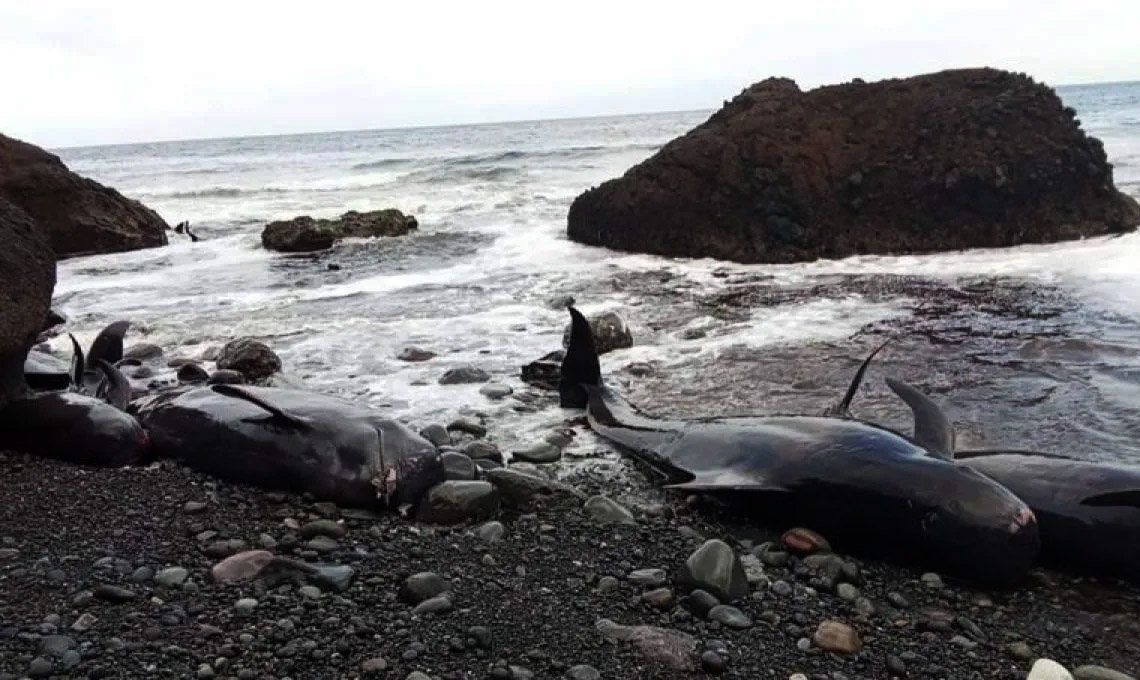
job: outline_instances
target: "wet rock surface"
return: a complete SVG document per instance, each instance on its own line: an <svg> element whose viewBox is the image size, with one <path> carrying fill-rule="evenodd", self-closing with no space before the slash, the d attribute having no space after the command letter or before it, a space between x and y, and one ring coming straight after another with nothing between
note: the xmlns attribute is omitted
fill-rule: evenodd
<svg viewBox="0 0 1140 680"><path fill-rule="evenodd" d="M56 277L55 258L47 234L26 213L0 196L0 271L0 290L5 291L0 297L0 407L21 392L24 383L23 374L24 358L44 326Z"/></svg>
<svg viewBox="0 0 1140 680"><path fill-rule="evenodd" d="M404 235L419 227L416 219L395 209L366 212L348 211L336 219L315 219L306 215L289 220L272 222L266 225L261 235L262 244L266 249L294 253L318 251L330 248L340 239L353 237L358 238L391 237Z"/></svg>
<svg viewBox="0 0 1140 680"><path fill-rule="evenodd" d="M83 254L119 252L166 245L168 224L156 213L137 201L125 197L115 190L71 172L58 157L36 146L0 134L0 197L19 207L46 234L57 257L61 258Z"/></svg>
<svg viewBox="0 0 1140 680"><path fill-rule="evenodd" d="M804 91L788 78L770 78L747 88L702 125L666 145L655 156L576 198L568 214L568 235L575 241L617 249L677 256L721 258L743 262L790 262L868 253L905 253L1056 241L1126 231L1140 223L1140 205L1116 190L1101 142L1086 135L1053 90L1025 76L991 69L967 69L871 83L861 81Z"/></svg>
<svg viewBox="0 0 1140 680"><path fill-rule="evenodd" d="M778 541L780 533L730 522L711 506L694 507L683 498L650 490L632 467L604 477L580 471L567 478L584 495L612 491L616 479L626 479L669 509L640 514L636 525L598 523L583 507L583 498L527 511L504 510L497 521L443 527L411 522L395 514L356 513L293 496L222 483L169 463L138 469L87 470L51 461L0 453L5 498L23 500L0 504L0 588L0 674L141 677L149 663L174 677L349 677L366 672L372 677L526 677L595 677L585 665L605 678L688 677L699 669L725 677L888 677L903 666L908 677L1024 677L1039 655L1073 668L1094 664L1136 676L1139 592L1136 588L1038 571L1023 589L984 593L948 579L939 589L924 585L921 570L839 556L859 566L859 593L877 605L874 613L863 613L850 601L812 586L813 573L788 552L784 564L763 564L764 578L750 583L747 596L727 607L702 590L677 599L675 565L682 565L704 542L695 535L718 537L742 559L763 541ZM272 550L234 555L226 561L269 564L281 560L339 565L356 573L339 586L308 579L304 568L218 583L210 574L220 561L201 552L205 541L260 543L263 534L275 540ZM858 632L861 652L825 654L813 640L824 621L839 621ZM305 535L335 539L325 554L310 554ZM63 491L86 500L81 504L55 502ZM1023 658L1008 651L1015 644L1033 651ZM777 581L791 585L790 595L775 593ZM131 521L128 532L109 515ZM207 494L211 502L184 509ZM154 578L134 581L141 568Z"/></svg>

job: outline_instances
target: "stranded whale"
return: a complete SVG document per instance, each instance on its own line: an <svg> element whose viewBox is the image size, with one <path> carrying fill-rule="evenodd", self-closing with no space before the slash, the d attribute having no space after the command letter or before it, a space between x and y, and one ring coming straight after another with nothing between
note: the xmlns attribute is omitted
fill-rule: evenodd
<svg viewBox="0 0 1140 680"><path fill-rule="evenodd" d="M190 467L232 481L303 492L344 505L398 509L415 504L430 487L445 479L439 452L431 443L400 423L330 396L285 389L217 385L158 395L135 402L139 418L151 436L157 456L179 459Z"/></svg>
<svg viewBox="0 0 1140 680"><path fill-rule="evenodd" d="M670 487L729 498L751 513L774 521L802 523L822 531L838 542L913 559L926 559L967 578L999 584L1015 583L1035 560L1039 547L1036 522L1031 509L1006 489L976 471L933 457L930 452L897 433L846 417L781 416L663 420L643 415L602 384L598 359L588 321L572 307L571 343L562 366L560 390L563 407L586 407L590 426L600 435L616 443L661 474ZM845 415L852 390L835 411Z"/></svg>

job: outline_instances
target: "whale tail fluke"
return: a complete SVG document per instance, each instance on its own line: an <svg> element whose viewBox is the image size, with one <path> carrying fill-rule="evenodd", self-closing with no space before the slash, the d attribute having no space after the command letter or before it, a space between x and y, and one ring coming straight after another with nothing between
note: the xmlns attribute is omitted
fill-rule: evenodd
<svg viewBox="0 0 1140 680"><path fill-rule="evenodd" d="M571 329L569 346L561 366L559 390L561 406L565 408L585 408L589 401L588 387L601 386L600 364L592 330L586 318L574 306L569 306L568 310L571 316Z"/></svg>

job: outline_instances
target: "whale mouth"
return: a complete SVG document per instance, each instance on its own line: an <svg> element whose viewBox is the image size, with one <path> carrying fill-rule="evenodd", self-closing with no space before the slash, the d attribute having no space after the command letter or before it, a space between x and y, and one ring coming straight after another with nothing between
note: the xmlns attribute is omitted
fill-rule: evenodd
<svg viewBox="0 0 1140 680"><path fill-rule="evenodd" d="M1024 507L1018 512L1010 523L1008 529L1011 534L1015 534L1020 532L1028 527L1032 525L1036 525L1037 521L1033 512L1029 507Z"/></svg>

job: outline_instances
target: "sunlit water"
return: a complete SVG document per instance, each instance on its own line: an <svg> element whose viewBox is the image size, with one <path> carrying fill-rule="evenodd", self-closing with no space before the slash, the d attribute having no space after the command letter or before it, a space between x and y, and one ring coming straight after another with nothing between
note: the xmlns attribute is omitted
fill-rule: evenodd
<svg viewBox="0 0 1140 680"><path fill-rule="evenodd" d="M474 385L440 386L436 380L450 367L476 364L520 390L519 367L558 347L567 315L552 302L569 293L588 311L615 309L631 322L637 346L604 356L604 369L621 378L633 395L661 411L714 413L818 408L839 391L862 351L883 332L902 339L882 364L930 387L975 442L1075 448L1083 455L1140 462L1140 235L1052 245L903 257L861 257L794 265L757 266L617 253L571 243L565 236L566 209L577 193L623 171L707 117L707 111L575 120L145 144L62 150L69 166L148 204L172 224L189 218L203 241L193 244L175 235L167 248L69 260L61 264L55 302L84 340L118 317L136 322L133 338L162 344L170 355L194 356L237 335L263 338L281 354L290 378L309 387L363 401L421 424L475 409L492 415L492 434L510 446L567 415L541 400L537 412L519 412L517 401L489 402ZM420 231L402 238L346 242L316 257L289 257L267 253L258 238L265 221L305 214L321 217L388 206L416 214ZM1140 197L1140 83L1061 89L1088 129L1104 141L1121 190ZM396 357L409 344L436 351L437 359L413 365ZM1014 311L991 313L975 297L994 291ZM872 385L868 404L886 417L899 414ZM632 377L622 369L632 364L649 366Z"/></svg>

